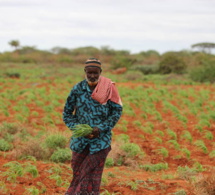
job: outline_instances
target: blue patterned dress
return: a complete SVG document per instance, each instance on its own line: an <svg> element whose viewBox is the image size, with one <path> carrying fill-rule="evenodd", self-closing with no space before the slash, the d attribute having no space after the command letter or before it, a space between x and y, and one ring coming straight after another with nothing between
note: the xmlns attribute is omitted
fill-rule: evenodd
<svg viewBox="0 0 215 195"><path fill-rule="evenodd" d="M100 103L93 99L91 97L92 92L89 87L86 80L84 80L74 86L69 95L66 102L64 109L63 115L63 119L66 125L71 130L75 125L80 124L87 124L92 127L98 127L100 130L100 138L89 139L84 137L75 138L71 138L70 145L71 150L75 152L81 153L85 148L88 144L89 148L90 154L93 154L101 150L105 149L109 147L111 143L111 135L112 137L111 131L112 129L118 121L122 113L122 106L113 102L109 100L105 105L100 104Z"/></svg>

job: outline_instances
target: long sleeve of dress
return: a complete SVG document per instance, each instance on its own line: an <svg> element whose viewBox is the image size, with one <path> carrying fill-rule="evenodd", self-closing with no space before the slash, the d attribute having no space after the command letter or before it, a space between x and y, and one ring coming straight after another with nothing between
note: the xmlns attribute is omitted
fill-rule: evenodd
<svg viewBox="0 0 215 195"><path fill-rule="evenodd" d="M63 120L67 127L72 130L73 127L78 124L77 117L75 115L75 111L76 99L75 90L73 89L70 93L67 99L64 107L63 116Z"/></svg>
<svg viewBox="0 0 215 195"><path fill-rule="evenodd" d="M102 124L98 125L98 127L102 132L109 131L115 126L119 119L122 113L122 106L113 102L111 102L111 107L112 107L107 119L107 121L106 119L103 123L102 121Z"/></svg>

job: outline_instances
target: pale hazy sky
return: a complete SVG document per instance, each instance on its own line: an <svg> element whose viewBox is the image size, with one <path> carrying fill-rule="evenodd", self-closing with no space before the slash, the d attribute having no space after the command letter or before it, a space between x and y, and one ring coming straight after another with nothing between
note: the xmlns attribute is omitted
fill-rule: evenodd
<svg viewBox="0 0 215 195"><path fill-rule="evenodd" d="M11 40L19 40L21 46L35 46L39 49L44 49L48 50L56 46L64 47L72 49L78 47L93 46L99 48L102 46L108 46L113 49L120 50L128 50L133 53L154 49L161 53L172 50L177 51L185 49L191 49L190 45L200 42L215 42L215 0L48 0L0 0L0 52L13 50L8 43Z"/></svg>

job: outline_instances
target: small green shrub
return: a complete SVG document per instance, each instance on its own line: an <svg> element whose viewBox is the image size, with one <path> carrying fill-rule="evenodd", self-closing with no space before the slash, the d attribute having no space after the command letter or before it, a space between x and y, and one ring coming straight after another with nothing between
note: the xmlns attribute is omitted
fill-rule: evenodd
<svg viewBox="0 0 215 195"><path fill-rule="evenodd" d="M167 157L169 156L169 152L166 148L162 147L163 148L157 149L156 148L155 152L161 155L166 158Z"/></svg>
<svg viewBox="0 0 215 195"><path fill-rule="evenodd" d="M113 158L107 158L105 162L105 166L107 167L111 167L114 166L114 162Z"/></svg>
<svg viewBox="0 0 215 195"><path fill-rule="evenodd" d="M1 139L0 139L0 151L9 151L12 147L13 146L6 141L7 140Z"/></svg>
<svg viewBox="0 0 215 195"><path fill-rule="evenodd" d="M208 150L203 140L198 140L194 142L194 145L198 147L203 150L203 151L206 155L208 152Z"/></svg>
<svg viewBox="0 0 215 195"><path fill-rule="evenodd" d="M33 176L32 177L36 178L39 174L36 166L32 165L29 163L27 165L26 163L25 169L25 173L29 173Z"/></svg>
<svg viewBox="0 0 215 195"><path fill-rule="evenodd" d="M182 189L183 190L179 190L172 194L177 195L187 195L186 191Z"/></svg>
<svg viewBox="0 0 215 195"><path fill-rule="evenodd" d="M180 144L175 140L171 140L167 141L167 142L173 145L175 149L179 150L180 148Z"/></svg>
<svg viewBox="0 0 215 195"><path fill-rule="evenodd" d="M63 163L67 161L71 160L71 150L67 148L66 149L58 148L52 155L50 159L55 162L59 163L59 162Z"/></svg>
<svg viewBox="0 0 215 195"><path fill-rule="evenodd" d="M128 157L135 157L137 155L142 153L140 148L139 145L138 145L134 143L126 143L122 145L121 148L121 149L127 153Z"/></svg>
<svg viewBox="0 0 215 195"><path fill-rule="evenodd" d="M164 170L168 169L168 164L166 163L159 163L157 164L152 164L140 165L140 168L146 171L155 172L162 170Z"/></svg>
<svg viewBox="0 0 215 195"><path fill-rule="evenodd" d="M39 194L39 189L38 189L34 186L26 188L26 192L25 190L24 195L39 195L40 193Z"/></svg>
<svg viewBox="0 0 215 195"><path fill-rule="evenodd" d="M58 148L65 148L67 144L68 141L66 137L62 135L58 134L52 134L54 135L50 135L46 138L45 142L46 146L50 149L54 149L54 150Z"/></svg>
<svg viewBox="0 0 215 195"><path fill-rule="evenodd" d="M215 150L212 150L209 154L210 159L211 158L215 158Z"/></svg>
<svg viewBox="0 0 215 195"><path fill-rule="evenodd" d="M11 134L15 134L19 131L19 127L16 125L12 123L8 123L4 122L0 127L0 135L3 135L7 133Z"/></svg>
<svg viewBox="0 0 215 195"><path fill-rule="evenodd" d="M116 141L119 142L125 143L129 142L129 138L130 139L128 135L125 134L121 134L116 137Z"/></svg>
<svg viewBox="0 0 215 195"><path fill-rule="evenodd" d="M188 148L184 148L182 149L181 150L181 151L184 155L185 153L186 158L190 159L191 154L190 150L186 149Z"/></svg>
<svg viewBox="0 0 215 195"><path fill-rule="evenodd" d="M49 178L55 180L56 182L57 187L58 186L62 186L63 181L61 176L56 174L52 174L54 175L50 175Z"/></svg>

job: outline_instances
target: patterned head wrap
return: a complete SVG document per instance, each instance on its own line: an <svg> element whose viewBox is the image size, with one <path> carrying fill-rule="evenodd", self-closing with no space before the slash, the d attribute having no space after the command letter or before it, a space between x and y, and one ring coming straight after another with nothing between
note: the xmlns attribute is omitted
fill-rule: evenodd
<svg viewBox="0 0 215 195"><path fill-rule="evenodd" d="M86 60L85 64L85 68L90 66L90 67L94 66L92 67L97 67L101 68L101 64L100 60L99 60L96 58L90 58Z"/></svg>

